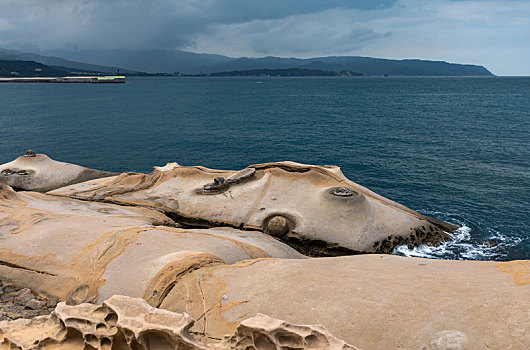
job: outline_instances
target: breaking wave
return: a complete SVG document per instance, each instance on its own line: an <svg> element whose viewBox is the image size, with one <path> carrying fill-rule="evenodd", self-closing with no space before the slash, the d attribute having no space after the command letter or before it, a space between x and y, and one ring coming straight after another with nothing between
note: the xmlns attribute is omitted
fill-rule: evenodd
<svg viewBox="0 0 530 350"><path fill-rule="evenodd" d="M444 221L453 222L461 227L449 235L454 239L438 246L432 246L422 245L411 249L406 245L399 246L394 249L393 254L410 257L417 257L439 259L464 260L504 260L508 256L510 249L516 246L522 242L522 238L515 236L509 236L490 228L482 229L477 225L466 224L458 215L425 210L420 212L423 214L435 217L441 217Z"/></svg>

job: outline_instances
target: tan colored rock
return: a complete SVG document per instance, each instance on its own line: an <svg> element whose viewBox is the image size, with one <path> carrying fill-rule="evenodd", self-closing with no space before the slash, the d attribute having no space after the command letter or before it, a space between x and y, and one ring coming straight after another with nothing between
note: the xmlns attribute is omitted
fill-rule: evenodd
<svg viewBox="0 0 530 350"><path fill-rule="evenodd" d="M427 217L379 195L347 179L338 167L305 165L291 162L252 165L238 172L214 170L201 167L168 166L155 169L151 174L125 173L118 176L86 182L58 189L50 193L75 198L151 207L163 210L180 223L210 227L222 225L263 231L282 240L305 254L314 256L345 255L361 252L392 252L395 246L405 244L437 244L451 238L444 231L453 231L456 226Z"/></svg>
<svg viewBox="0 0 530 350"><path fill-rule="evenodd" d="M292 349L312 349L341 350L353 350L358 349L333 336L323 326L301 325L296 325L261 314L257 314L255 317L248 319L242 321L236 330L235 334L229 340L230 348L238 350L257 349L269 349L273 350Z"/></svg>
<svg viewBox="0 0 530 350"><path fill-rule="evenodd" d="M69 185L100 178L116 175L116 173L91 169L76 165L53 160L43 154L36 154L30 150L24 155L19 157L13 161L0 165L0 184L5 184L17 189L24 190L44 192Z"/></svg>
<svg viewBox="0 0 530 350"><path fill-rule="evenodd" d="M150 306L142 299L119 296L114 296L100 306L92 304L82 304L75 306L69 306L64 303L59 303L53 313L48 316L41 316L34 319L22 319L9 322L0 322L0 350L16 348L24 350L37 349L94 349L101 350L122 349L169 350L173 349L196 350L206 350L207 348L197 343L189 333L189 328L193 325L193 321L187 314L177 314L164 310L156 309Z"/></svg>
<svg viewBox="0 0 530 350"><path fill-rule="evenodd" d="M261 313L295 324L320 324L348 343L367 349L526 349L530 341L530 261L494 262L434 260L383 255L358 255L356 256L299 260L266 259L241 262L233 265L221 265L203 268L181 277L160 304L161 308L189 314L197 321L191 330L215 338L234 333L241 321Z"/></svg>
<svg viewBox="0 0 530 350"><path fill-rule="evenodd" d="M257 258L306 258L293 249L269 236L259 232L243 231L227 228L188 230L164 225L173 225L173 221L158 211L139 207L126 207L110 204L84 201L32 192L15 192L6 185L0 185L0 275L4 281L29 288L47 297L76 304L84 302L101 302L115 294L123 294L135 297L144 297L155 306L177 277L200 267ZM24 302L32 298L28 296Z"/></svg>
<svg viewBox="0 0 530 350"><path fill-rule="evenodd" d="M58 349L57 343L61 341L66 335L67 331L63 326L59 320L51 316L39 316L32 319L20 319L12 321L0 321L0 350L23 349L39 349L39 345L48 345L47 349ZM73 341L68 342L69 347L65 347L65 349L82 349L83 345L83 340L74 344ZM77 347L71 345L77 345Z"/></svg>
<svg viewBox="0 0 530 350"><path fill-rule="evenodd" d="M195 321L188 315L176 313L151 307L143 299L120 296L113 296L101 305L83 304L72 306L60 302L50 316L42 316L32 319L24 319L8 322L0 322L0 350L17 349L25 350L44 349L54 350L63 349L95 349L99 350L122 349L147 350L204 350L209 349L230 350L276 350L293 349L352 350L357 349L336 338L321 326L304 326L292 324L261 315L243 321L234 334L224 341L217 339L210 339L205 343L200 343L189 332Z"/></svg>

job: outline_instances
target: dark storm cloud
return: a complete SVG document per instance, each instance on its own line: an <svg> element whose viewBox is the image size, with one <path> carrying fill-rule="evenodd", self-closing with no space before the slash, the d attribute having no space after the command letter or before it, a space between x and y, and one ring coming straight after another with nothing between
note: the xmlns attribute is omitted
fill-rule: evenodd
<svg viewBox="0 0 530 350"><path fill-rule="evenodd" d="M290 0L74 0L0 0L0 47L45 53L55 50L126 49L181 49L234 56L261 56L268 55L304 57L334 55L359 55L392 58L424 58L485 65L497 74L530 74L528 63L530 59L530 1L521 0Z"/></svg>
<svg viewBox="0 0 530 350"><path fill-rule="evenodd" d="M238 0L200 0L158 1L136 0L131 1L119 0L109 1L97 0L89 1L73 0L53 1L27 0L0 0L0 45L16 48L30 47L51 48L74 47L93 48L178 48L192 45L196 35L214 32L217 25L249 22L255 20L267 20L314 13L334 8L349 9L377 9L389 7L397 1L393 0L312 0L300 1L276 0L260 1Z"/></svg>
<svg viewBox="0 0 530 350"><path fill-rule="evenodd" d="M216 1L213 5L214 12L218 17L218 23L227 24L237 22L245 22L257 19L277 19L295 15L315 13L334 8L367 10L380 9L392 6L398 0L381 0L377 1L371 0L311 0L299 1L273 0L263 1L227 0Z"/></svg>

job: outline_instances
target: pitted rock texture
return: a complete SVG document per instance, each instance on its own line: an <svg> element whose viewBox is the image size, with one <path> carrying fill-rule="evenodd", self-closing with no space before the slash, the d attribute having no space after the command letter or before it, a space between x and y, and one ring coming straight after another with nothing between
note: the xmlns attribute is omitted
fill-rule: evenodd
<svg viewBox="0 0 530 350"><path fill-rule="evenodd" d="M151 307L143 299L120 296L114 296L101 305L85 304L70 306L60 302L49 316L41 316L30 320L24 319L8 322L0 322L0 349L84 349L111 350L109 349L160 350L164 349L206 350L207 348L197 343L189 333L189 328L193 325L193 321L187 314L179 314Z"/></svg>
<svg viewBox="0 0 530 350"><path fill-rule="evenodd" d="M56 161L43 154L36 154L30 150L26 154L19 157L14 161L0 165L0 184L5 184L10 186L19 190L24 190L44 192L69 185L100 178L116 175L116 173L86 168L78 165L61 162Z"/></svg>
<svg viewBox="0 0 530 350"><path fill-rule="evenodd" d="M427 217L377 194L347 179L338 167L308 165L291 162L280 162L252 165L240 171L213 170L202 167L188 167L173 165L155 168L151 174L124 173L114 177L89 181L55 190L52 194L81 199L150 207L160 209L180 224L196 227L230 226L241 229L259 230L269 234L310 256L327 256L350 255L362 252L373 253L391 253L396 246L405 244L414 245L426 244L435 245L451 239L445 231L452 232L457 226Z"/></svg>
<svg viewBox="0 0 530 350"><path fill-rule="evenodd" d="M154 308L147 304L143 299L120 296L113 296L101 305L89 304L70 306L60 302L51 315L0 323L0 350L17 349L23 350L50 349L95 349L100 350L121 349L144 350L204 350L209 349L230 350L283 350L290 349L353 350L357 348L347 344L332 335L323 326L302 326L292 324L261 315L243 321L234 334L223 340L211 341L207 344L202 344L195 339L189 331L195 322L190 316Z"/></svg>
<svg viewBox="0 0 530 350"><path fill-rule="evenodd" d="M333 336L322 326L318 325L314 326L308 325L296 325L261 314L255 315L255 317L242 321L236 330L235 334L229 340L230 348L240 350L251 350L268 349L273 350L296 349L304 349L349 350L353 350L358 349Z"/></svg>

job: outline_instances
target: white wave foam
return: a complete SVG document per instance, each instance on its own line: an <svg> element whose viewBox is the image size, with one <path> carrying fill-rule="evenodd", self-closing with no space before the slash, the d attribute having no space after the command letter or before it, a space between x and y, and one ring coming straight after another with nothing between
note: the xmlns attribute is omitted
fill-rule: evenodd
<svg viewBox="0 0 530 350"><path fill-rule="evenodd" d="M499 232L491 232L483 242L479 243L473 240L472 233L472 229L464 224L450 235L453 240L435 247L431 246L423 245L409 249L406 244L395 248L393 254L411 257L417 257L439 259L474 260L497 260L505 256L505 252L508 247L513 247L521 242L520 238L509 237ZM437 213L428 213L431 215Z"/></svg>

